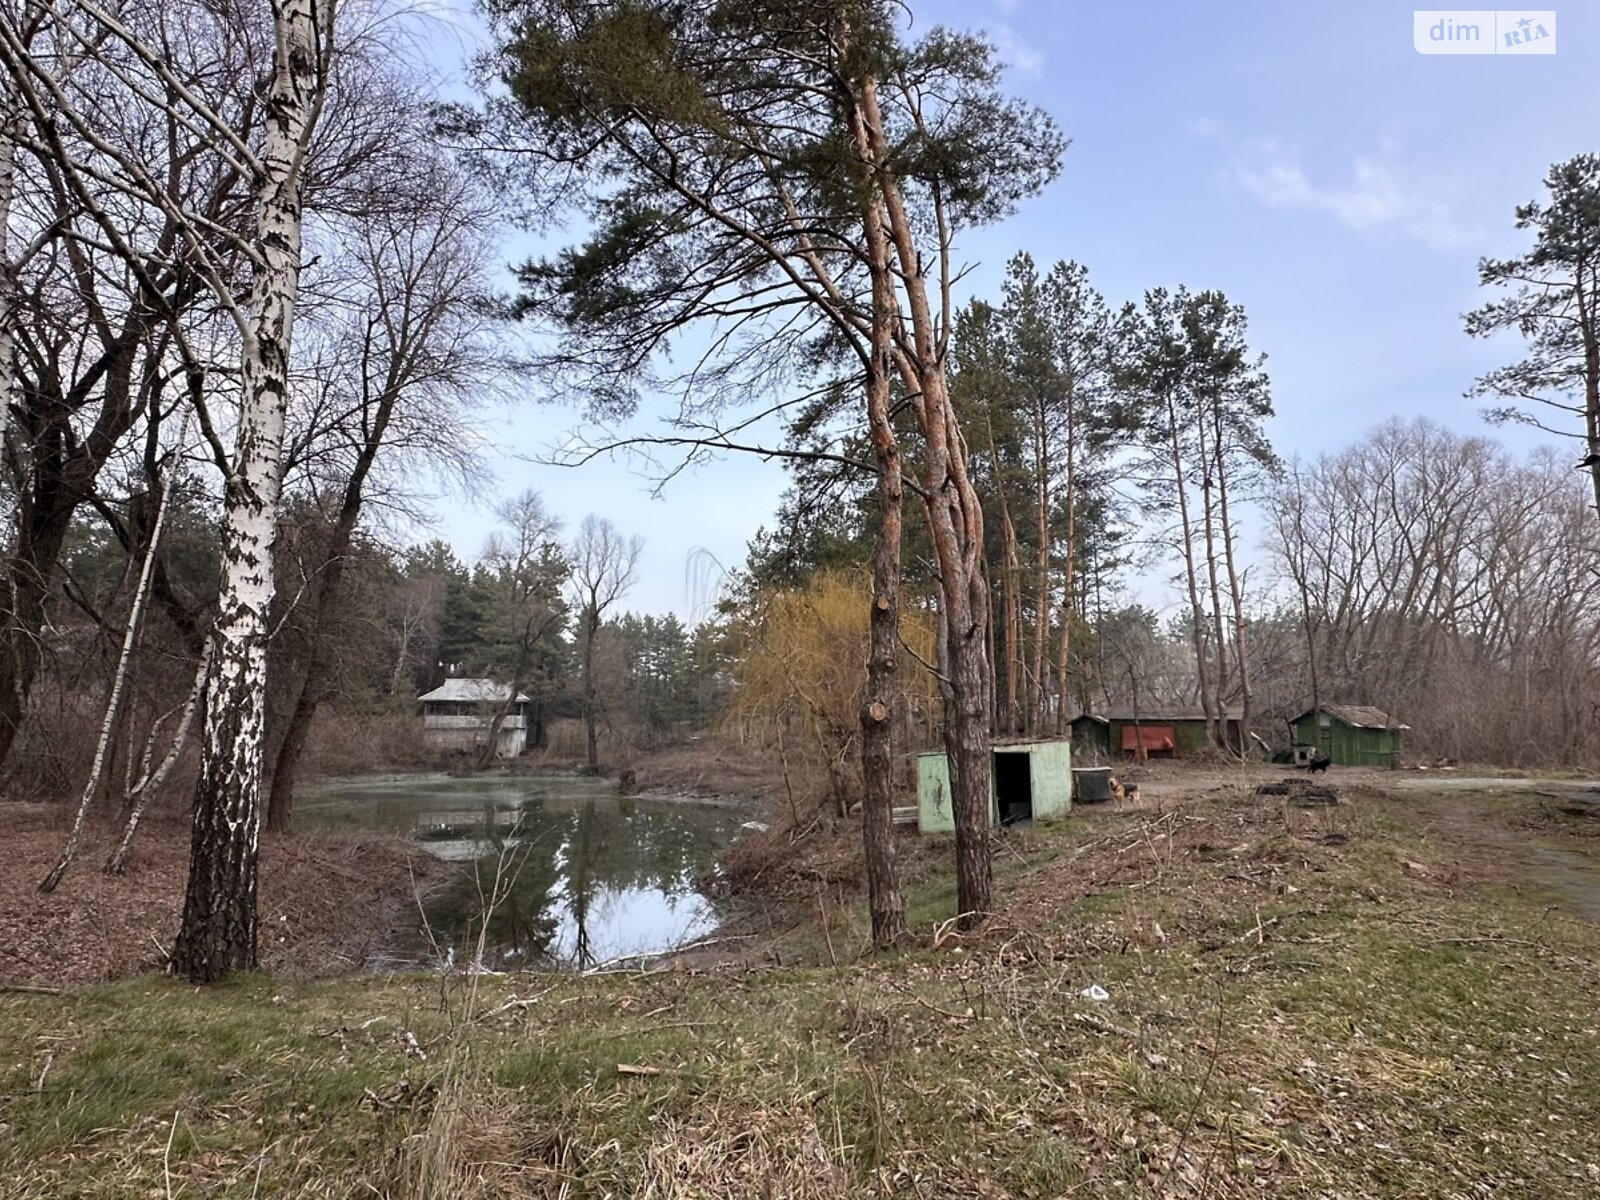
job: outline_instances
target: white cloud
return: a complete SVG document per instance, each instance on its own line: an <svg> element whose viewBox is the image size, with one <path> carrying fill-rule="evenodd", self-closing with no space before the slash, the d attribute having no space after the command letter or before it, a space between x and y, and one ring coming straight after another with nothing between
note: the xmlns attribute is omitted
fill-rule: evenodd
<svg viewBox="0 0 1600 1200"><path fill-rule="evenodd" d="M1019 37L1009 25L1004 23L996 23L989 25L986 31L999 52L1000 59L1008 66L1028 76L1039 76L1043 63L1043 56ZM1007 6L1002 2L1002 9Z"/></svg>
<svg viewBox="0 0 1600 1200"><path fill-rule="evenodd" d="M1383 143L1375 154L1355 156L1345 171L1312 173L1304 166L1297 152L1267 138L1234 145L1224 177L1270 208L1325 213L1346 227L1361 232L1388 230L1421 242L1436 250L1456 250L1480 238L1481 233L1464 225L1454 212L1446 183L1412 167L1394 143ZM1206 138L1220 136L1220 127L1204 120L1191 123L1191 130Z"/></svg>

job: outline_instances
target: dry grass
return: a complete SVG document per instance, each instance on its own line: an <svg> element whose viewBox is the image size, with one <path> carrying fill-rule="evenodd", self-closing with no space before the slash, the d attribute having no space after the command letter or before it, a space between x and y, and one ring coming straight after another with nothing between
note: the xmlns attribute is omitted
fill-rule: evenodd
<svg viewBox="0 0 1600 1200"><path fill-rule="evenodd" d="M0 996L0 1160L8 1197L102 1196L831 1197L1322 1197L1579 1196L1600 1190L1600 1033L1593 1012L1598 931L1475 865L1507 858L1463 853L1464 831L1409 799L1362 795L1334 810L1297 810L1224 788L1164 807L1078 814L1062 828L1008 837L998 856L1004 912L984 938L963 941L936 926L948 883L930 860L910 891L918 945L855 965L478 979L474 1005L462 1002L463 981L403 979L292 985L261 978L202 993L154 979L54 996ZM841 964L863 917L850 904L829 914ZM1587 854L1594 842L1553 831L1563 850ZM1078 995L1093 983L1110 993L1098 1004Z"/></svg>

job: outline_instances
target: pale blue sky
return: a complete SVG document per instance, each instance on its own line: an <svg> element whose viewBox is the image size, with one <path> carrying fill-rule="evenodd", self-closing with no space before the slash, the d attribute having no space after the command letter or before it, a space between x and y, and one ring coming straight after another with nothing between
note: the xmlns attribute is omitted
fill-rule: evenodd
<svg viewBox="0 0 1600 1200"><path fill-rule="evenodd" d="M1010 254L1026 248L1041 265L1076 258L1114 304L1159 284L1222 289L1249 312L1254 346L1267 353L1278 415L1270 430L1280 452L1309 454L1340 447L1390 415L1426 415L1467 432L1485 431L1475 403L1461 398L1477 373L1514 355L1515 346L1475 343L1463 334L1459 314L1478 303L1475 260L1520 248L1511 210L1535 195L1550 163L1600 147L1600 5L1559 8L1555 56L1421 56L1412 47L1412 6L1385 2L1241 0L1217 6L1156 2L1094 5L1026 0L910 0L917 23L986 28L1006 55L1010 88L1050 111L1072 140L1059 180L1008 222L963 239L961 256L976 264L966 294L993 295ZM577 419L569 409L537 405L533 397L500 419L492 468L505 494L535 486L572 525L592 511L647 540L632 608L691 616L704 595L692 557L702 547L730 566L743 562L745 541L769 517L785 479L779 466L740 456L691 471L653 500L649 483L622 462L569 471L527 465ZM494 519L488 509L457 505L438 525L465 555L475 555Z"/></svg>

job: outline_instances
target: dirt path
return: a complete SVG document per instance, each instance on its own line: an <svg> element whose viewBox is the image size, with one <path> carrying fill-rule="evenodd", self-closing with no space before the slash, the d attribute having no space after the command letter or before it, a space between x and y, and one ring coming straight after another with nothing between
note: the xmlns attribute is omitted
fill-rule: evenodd
<svg viewBox="0 0 1600 1200"><path fill-rule="evenodd" d="M1600 925L1600 785L1590 781L1555 781L1532 779L1430 779L1397 780L1387 807L1390 815L1416 828L1453 858L1453 867L1465 880L1502 884L1543 893L1561 909Z"/></svg>

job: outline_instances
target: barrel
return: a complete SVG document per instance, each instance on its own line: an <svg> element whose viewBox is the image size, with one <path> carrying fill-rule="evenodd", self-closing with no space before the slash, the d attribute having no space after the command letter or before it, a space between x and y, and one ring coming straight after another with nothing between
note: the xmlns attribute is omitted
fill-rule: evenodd
<svg viewBox="0 0 1600 1200"><path fill-rule="evenodd" d="M1089 804L1109 801L1111 797L1111 769L1107 767L1086 767L1072 769L1075 802Z"/></svg>

